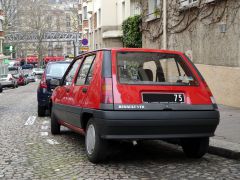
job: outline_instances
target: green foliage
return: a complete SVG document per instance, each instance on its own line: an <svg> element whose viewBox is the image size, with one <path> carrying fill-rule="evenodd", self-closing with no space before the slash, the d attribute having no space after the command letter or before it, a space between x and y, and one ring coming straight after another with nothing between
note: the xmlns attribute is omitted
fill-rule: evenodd
<svg viewBox="0 0 240 180"><path fill-rule="evenodd" d="M141 48L142 46L142 34L140 30L140 26L142 21L141 20L141 16L139 15L131 17L130 17L123 22L122 26L123 34L123 38L122 38L124 45L124 47L135 48Z"/></svg>

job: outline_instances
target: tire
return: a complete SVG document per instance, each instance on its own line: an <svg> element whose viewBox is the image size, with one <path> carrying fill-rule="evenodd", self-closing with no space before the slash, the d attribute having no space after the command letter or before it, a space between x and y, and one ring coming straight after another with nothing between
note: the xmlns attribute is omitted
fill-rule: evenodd
<svg viewBox="0 0 240 180"><path fill-rule="evenodd" d="M195 138L181 139L181 142L182 148L186 156L190 158L200 158L204 156L207 153L209 145L209 137L204 137L206 138Z"/></svg>
<svg viewBox="0 0 240 180"><path fill-rule="evenodd" d="M47 107L38 105L38 116L40 117L44 117L45 115L46 108Z"/></svg>
<svg viewBox="0 0 240 180"><path fill-rule="evenodd" d="M4 92L3 91L1 84L0 87L0 93Z"/></svg>
<svg viewBox="0 0 240 180"><path fill-rule="evenodd" d="M60 134L60 128L61 126L58 122L53 112L51 112L51 133L54 135Z"/></svg>
<svg viewBox="0 0 240 180"><path fill-rule="evenodd" d="M88 122L87 124L85 138L85 147L87 156L90 162L94 163L98 163L103 161L106 159L108 148L107 150L108 144L107 140L101 139L100 135L99 134L99 129L93 118L91 118Z"/></svg>

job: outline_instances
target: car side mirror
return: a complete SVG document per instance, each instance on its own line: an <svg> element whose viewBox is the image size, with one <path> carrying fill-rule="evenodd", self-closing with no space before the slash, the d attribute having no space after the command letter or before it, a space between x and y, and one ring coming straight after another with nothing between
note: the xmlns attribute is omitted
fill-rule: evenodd
<svg viewBox="0 0 240 180"><path fill-rule="evenodd" d="M50 84L55 86L59 86L60 84L60 80L58 79L51 79Z"/></svg>

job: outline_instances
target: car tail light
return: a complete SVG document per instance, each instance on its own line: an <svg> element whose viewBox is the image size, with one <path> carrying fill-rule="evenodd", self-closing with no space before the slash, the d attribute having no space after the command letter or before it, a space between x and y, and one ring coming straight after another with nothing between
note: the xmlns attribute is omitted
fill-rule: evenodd
<svg viewBox="0 0 240 180"><path fill-rule="evenodd" d="M41 79L39 87L42 88L47 88L46 74L45 73L42 75L42 79Z"/></svg>
<svg viewBox="0 0 240 180"><path fill-rule="evenodd" d="M207 91L211 101L214 106L214 107L217 111L218 107L216 101L210 89L205 80L204 79L203 83Z"/></svg>
<svg viewBox="0 0 240 180"><path fill-rule="evenodd" d="M102 81L101 96L101 103L108 104L112 104L113 102L113 98L112 83L112 78L103 78Z"/></svg>
<svg viewBox="0 0 240 180"><path fill-rule="evenodd" d="M205 80L203 82L204 86L206 89L209 96L212 97L213 95L210 89Z"/></svg>

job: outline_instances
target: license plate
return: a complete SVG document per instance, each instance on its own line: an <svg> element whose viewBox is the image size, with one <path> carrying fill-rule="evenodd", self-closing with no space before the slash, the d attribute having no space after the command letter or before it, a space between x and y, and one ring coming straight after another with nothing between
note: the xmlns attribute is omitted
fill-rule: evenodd
<svg viewBox="0 0 240 180"><path fill-rule="evenodd" d="M148 103L184 103L185 101L184 94L180 93L166 94L159 94L155 93L157 94L143 94L143 102Z"/></svg>

